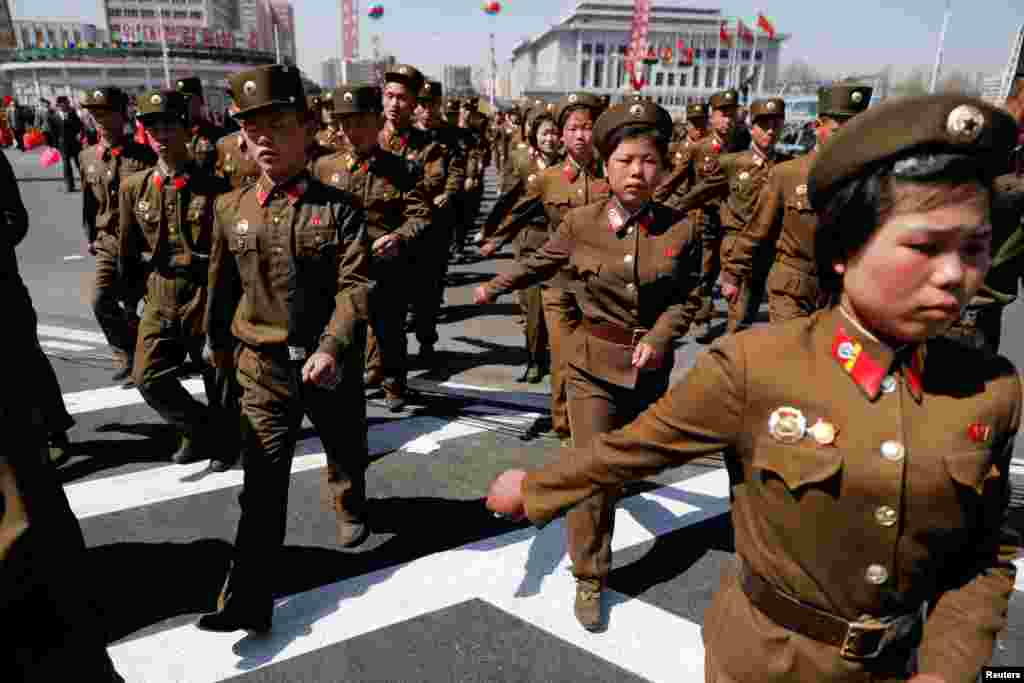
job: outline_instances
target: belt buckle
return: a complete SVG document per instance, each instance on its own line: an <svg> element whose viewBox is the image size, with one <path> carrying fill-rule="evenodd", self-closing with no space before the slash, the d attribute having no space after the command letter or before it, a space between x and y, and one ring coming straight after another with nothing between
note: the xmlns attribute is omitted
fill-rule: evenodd
<svg viewBox="0 0 1024 683"><path fill-rule="evenodd" d="M849 660L862 660L875 658L880 654L892 624L856 622L850 622L840 648L840 656ZM862 652L864 646L869 644L865 641L873 637L877 638L872 650L866 653Z"/></svg>
<svg viewBox="0 0 1024 683"><path fill-rule="evenodd" d="M976 324L978 313L978 309L965 309L962 313L961 318L961 322L966 325L970 325L972 326Z"/></svg>
<svg viewBox="0 0 1024 683"><path fill-rule="evenodd" d="M298 362L306 360L307 356L307 352L303 347L290 345L289 344L288 349L289 361Z"/></svg>

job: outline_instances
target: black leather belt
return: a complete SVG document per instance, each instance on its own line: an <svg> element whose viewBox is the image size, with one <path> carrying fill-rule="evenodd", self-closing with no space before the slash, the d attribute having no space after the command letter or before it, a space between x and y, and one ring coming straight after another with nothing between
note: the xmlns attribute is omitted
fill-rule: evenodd
<svg viewBox="0 0 1024 683"><path fill-rule="evenodd" d="M923 618L922 609L895 617L877 618L853 622L803 603L773 586L742 562L741 587L751 603L778 625L807 637L839 648L841 657L851 660L874 659L881 655L888 646L910 635Z"/></svg>

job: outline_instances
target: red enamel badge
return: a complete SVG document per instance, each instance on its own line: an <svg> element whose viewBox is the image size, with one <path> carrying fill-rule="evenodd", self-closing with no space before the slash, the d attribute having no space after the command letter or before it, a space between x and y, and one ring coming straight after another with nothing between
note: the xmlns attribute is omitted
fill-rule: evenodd
<svg viewBox="0 0 1024 683"><path fill-rule="evenodd" d="M116 158L120 156L122 152L122 147L118 146L111 149L111 152L112 156Z"/></svg>
<svg viewBox="0 0 1024 683"><path fill-rule="evenodd" d="M970 440L976 443L984 443L988 442L991 436L991 427L987 425L979 423L973 423L968 426L967 433Z"/></svg>
<svg viewBox="0 0 1024 683"><path fill-rule="evenodd" d="M173 185L176 190L181 190L187 186L188 182L188 176L179 176L174 179Z"/></svg>
<svg viewBox="0 0 1024 683"><path fill-rule="evenodd" d="M321 225L321 220L319 216L313 216L311 220L311 223L318 226Z"/></svg>
<svg viewBox="0 0 1024 683"><path fill-rule="evenodd" d="M677 252L674 248L670 247L668 247L665 251L665 256L669 258L673 258L676 256Z"/></svg>
<svg viewBox="0 0 1024 683"><path fill-rule="evenodd" d="M164 184L164 180L163 176L158 173L155 173L153 179L154 179L154 183L158 190L163 190Z"/></svg>

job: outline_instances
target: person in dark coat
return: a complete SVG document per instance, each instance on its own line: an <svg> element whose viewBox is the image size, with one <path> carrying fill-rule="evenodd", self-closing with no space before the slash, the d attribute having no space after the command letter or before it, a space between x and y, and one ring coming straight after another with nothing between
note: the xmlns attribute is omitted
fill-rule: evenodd
<svg viewBox="0 0 1024 683"><path fill-rule="evenodd" d="M78 155L81 150L80 136L83 130L82 122L72 108L67 96L59 96L57 100L57 109L51 124L54 144L61 154L63 162L63 170L67 193L74 192L75 188L74 178L71 167L73 162L81 176L78 159Z"/></svg>

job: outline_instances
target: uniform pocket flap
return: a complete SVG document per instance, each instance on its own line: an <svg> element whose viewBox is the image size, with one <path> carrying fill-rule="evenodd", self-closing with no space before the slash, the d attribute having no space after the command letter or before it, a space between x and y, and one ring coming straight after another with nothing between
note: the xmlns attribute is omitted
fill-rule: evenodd
<svg viewBox="0 0 1024 683"><path fill-rule="evenodd" d="M948 474L953 480L962 485L974 489L978 494L982 493L986 481L999 476L999 471L992 462L990 449L971 451L946 453L943 457Z"/></svg>
<svg viewBox="0 0 1024 683"><path fill-rule="evenodd" d="M258 251L258 245L256 236L252 235L240 235L230 238L228 241L229 248L232 253L243 253L249 251Z"/></svg>
<svg viewBox="0 0 1024 683"><path fill-rule="evenodd" d="M797 490L805 486L823 482L839 473L843 463L841 452L833 447L822 447L814 448L780 444L774 441L763 441L756 444L752 464L754 468L769 471L781 478L790 490Z"/></svg>

